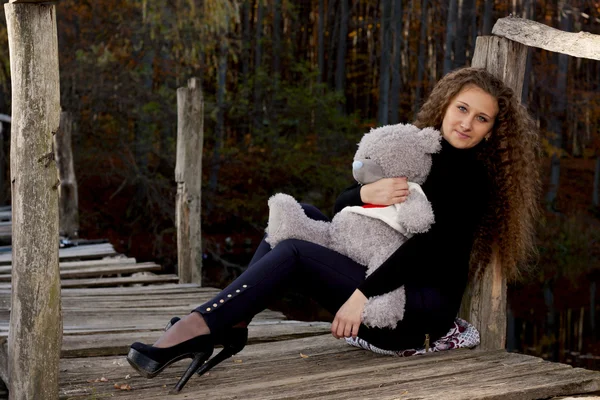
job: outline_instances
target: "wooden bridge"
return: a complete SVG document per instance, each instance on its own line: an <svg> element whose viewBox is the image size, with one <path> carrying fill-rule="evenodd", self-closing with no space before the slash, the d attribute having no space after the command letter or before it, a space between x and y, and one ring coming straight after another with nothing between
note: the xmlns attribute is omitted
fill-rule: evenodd
<svg viewBox="0 0 600 400"><path fill-rule="evenodd" d="M178 277L161 273L161 267L153 263L141 264L115 253L109 243L85 244L57 251L59 227L58 190L71 183L72 174L63 172L60 151L55 152L53 142L61 118L60 111L55 4L42 0L11 0L5 6L10 47L12 88L13 124L11 151L12 214L0 222L0 235L6 235L12 223L12 252L0 254L0 378L9 386L11 399L100 399L116 397L135 399L164 399L184 368L181 362L151 381L138 377L126 363L124 355L131 341L152 342L172 315L183 315L216 293L216 289L200 287L200 172L198 154L202 154L202 100L198 82L192 79L187 87L178 90L178 133L176 179L177 183ZM209 399L371 399L543 399L583 393L600 393L600 373L544 361L538 358L505 352L506 306L506 279L498 262L493 261L482 278L472 283L464 298L462 315L480 330L482 341L478 350L457 350L403 359L380 356L348 346L328 335L329 323L288 321L279 313L264 311L250 326L250 345L241 353L200 378L193 378L178 398ZM478 37L472 65L490 70L517 93L522 91L527 45L557 52L600 60L600 38L593 35L565 33L536 23L515 18L499 19L492 36ZM60 180L51 162L56 158L59 164ZM75 186L63 193L78 193ZM26 112L33 107L40 112Z"/></svg>
<svg viewBox="0 0 600 400"><path fill-rule="evenodd" d="M161 267L153 263L138 263L133 259L117 254L109 243L86 244L59 250L64 324L59 377L59 399L106 399L110 398L139 399L189 398L194 399L349 399L536 399L570 394L600 391L600 373L549 362L534 357L502 351L457 350L402 359L378 355L351 347L329 335L329 323L288 321L281 313L267 310L259 314L249 327L250 344L244 351L218 366L207 375L193 378L180 395L170 396L168 392L188 365L183 360L152 380L139 377L124 358L132 341L154 342L171 316L185 314L217 293L217 289L200 287L196 284L177 284L178 276L160 273ZM10 253L0 254L0 326L0 377L6 379L8 320L10 309ZM0 389L0 399L8 397Z"/></svg>

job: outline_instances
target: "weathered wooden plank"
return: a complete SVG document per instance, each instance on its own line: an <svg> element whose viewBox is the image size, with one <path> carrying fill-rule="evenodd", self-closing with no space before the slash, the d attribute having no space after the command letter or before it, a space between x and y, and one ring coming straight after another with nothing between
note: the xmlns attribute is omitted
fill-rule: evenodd
<svg viewBox="0 0 600 400"><path fill-rule="evenodd" d="M157 330L146 332L131 332L104 334L106 333L83 335L70 335L66 332L63 342L61 356L62 358L105 356L110 355L126 355L131 344L135 341L140 341L146 343L154 343L160 336L162 331ZM279 321L267 324L258 322L249 325L249 344L278 341L311 336L322 335L330 331L330 323L320 322Z"/></svg>
<svg viewBox="0 0 600 400"><path fill-rule="evenodd" d="M208 287L204 288L200 287L196 284L163 284L159 285L135 287L95 288L91 289L81 288L62 289L63 296L78 296L82 295L89 296L120 295L132 295L142 293L172 293L195 292L200 292L204 291L209 292L213 292L218 289Z"/></svg>
<svg viewBox="0 0 600 400"><path fill-rule="evenodd" d="M177 241L178 257L178 273L181 283L188 283L193 282L201 284L202 253L201 238L201 192L203 133L203 101L200 80L192 77L188 82L187 87L177 88L177 138L175 179L177 183L176 208Z"/></svg>
<svg viewBox="0 0 600 400"><path fill-rule="evenodd" d="M54 164L53 135L58 128L60 112L60 96L56 7L52 5L5 4L10 60L12 99L12 116L10 165L13 220L12 254L8 255L13 263L12 311L10 319L8 374L11 400L29 399L44 400L56 399L58 395L58 370L62 329L61 323L58 236L58 194L56 188L58 177Z"/></svg>
<svg viewBox="0 0 600 400"><path fill-rule="evenodd" d="M168 284L159 284L159 285L136 287L96 288L72 289L62 289L62 301L63 309L92 308L145 308L157 306L156 301L161 305L180 305L186 302L190 304L200 304L216 296L219 290L212 288L200 288L196 286L180 288L176 285ZM0 310L6 310L10 308L10 289L0 289Z"/></svg>
<svg viewBox="0 0 600 400"><path fill-rule="evenodd" d="M8 343L5 336L3 339L0 339L0 379L5 385L9 380L8 357Z"/></svg>
<svg viewBox="0 0 600 400"><path fill-rule="evenodd" d="M169 283L178 281L178 277L176 275L168 274L162 275L133 277L109 278L85 279L66 279L61 281L61 286L64 288L101 287L123 285L140 284ZM11 287L11 283L0 283L0 289L7 289Z"/></svg>
<svg viewBox="0 0 600 400"><path fill-rule="evenodd" d="M481 279L471 282L468 286L463 299L460 315L475 325L481 336L480 348L488 350L505 348L506 332L506 277L495 253L492 258L492 262L487 266ZM497 77L503 80L506 85L512 89L519 100L522 91L527 51L525 46L507 39L490 36L477 38L476 46L472 62L473 67L484 68Z"/></svg>
<svg viewBox="0 0 600 400"><path fill-rule="evenodd" d="M139 272L147 272L160 271L162 267L154 263L141 263L137 264L104 266L100 267L91 267L76 269L60 270L60 275L61 279L87 278L92 277L110 276L120 274L131 274ZM0 274L0 282L11 282L11 274Z"/></svg>
<svg viewBox="0 0 600 400"><path fill-rule="evenodd" d="M28 3L32 4L34 3L42 5L43 4L47 4L50 2L46 0L9 0L9 3Z"/></svg>
<svg viewBox="0 0 600 400"><path fill-rule="evenodd" d="M145 276L133 277L111 278L85 279L70 279L61 281L61 285L66 288L87 287L91 287L114 286L118 285L141 284L168 283L178 282L178 276L171 274L163 274L165 275Z"/></svg>
<svg viewBox="0 0 600 400"><path fill-rule="evenodd" d="M85 259L90 258L99 258L113 256L117 254L111 244L96 244L92 245L85 245L67 248L63 248L59 250L59 258L63 260L71 258ZM0 255L0 265L6 265L12 263L12 253L4 253ZM56 247L58 248L58 237Z"/></svg>
<svg viewBox="0 0 600 400"><path fill-rule="evenodd" d="M219 387L228 381L229 385L236 387L243 393L244 387L248 382L249 376L239 376L239 381L235 382L240 367L244 369L262 367L263 376L254 383L266 383L271 379L270 372L277 374L284 371L283 375L296 376L307 371L290 371L289 364L300 360L300 367L313 357L322 357L319 363L324 362L320 370L331 369L336 370L341 361L348 362L356 361L355 366L370 365L378 365L382 360L390 362L390 359L375 357L369 353L356 350L328 336L260 345L248 346L243 352L232 359L242 362L227 360L206 377L188 385L206 385L207 395L213 398L230 398L219 393ZM89 372L92 365L88 359L63 360L61 367L64 380L61 386L69 388L69 395L79 399L82 394L94 392L98 395L105 393L113 394L118 397L126 394L128 398L140 398L153 392L159 398L166 395L167 390L174 384L174 377L181 373L184 363L178 364L165 375L160 376L151 381L142 379L135 375L124 359L106 358L97 358L93 365L94 373L99 374L97 378L105 376L111 384L88 383L90 376ZM131 393L111 392L110 387L116 383L129 383L134 389ZM190 398L196 398L187 390L181 394ZM300 358L301 352L311 357L307 359ZM284 370L279 370L279 363L284 363ZM125 379L126 375L131 375L131 379ZM243 396L239 398L257 398ZM420 360L425 362L425 356ZM266 366L268 372L264 375Z"/></svg>
<svg viewBox="0 0 600 400"><path fill-rule="evenodd" d="M11 223L8 225L2 225L2 223L0 223L0 238L5 239L10 239L12 236L12 223Z"/></svg>
<svg viewBox="0 0 600 400"><path fill-rule="evenodd" d="M137 315L131 312L122 315L117 318L113 319L109 313L98 315L85 314L81 316L68 317L63 330L65 335L117 334L126 333L132 338L140 333L161 332L170 318L177 315L181 316L188 313L189 309L171 311L166 310L159 313ZM260 325L283 321L286 317L277 311L265 310L256 316L252 324ZM8 331L8 324L0 324L0 343L5 343ZM90 318L82 322L82 318Z"/></svg>
<svg viewBox="0 0 600 400"><path fill-rule="evenodd" d="M99 398L106 396L134 399L174 399L184 397L196 399L350 399L533 399L549 397L556 392L592 391L600 383L600 373L578 369L528 356L500 351L491 352L459 350L402 359L382 356L350 347L326 334L316 337L247 346L243 352L224 362L204 377L193 377L179 397L167 394L188 363L178 362L153 380L147 380L136 375L123 358L69 359L61 363L61 387L66 389L60 396L75 398L84 398L92 393ZM114 384L129 384L132 390L128 391L114 390ZM102 377L108 382L87 382Z"/></svg>
<svg viewBox="0 0 600 400"><path fill-rule="evenodd" d="M576 57L600 60L600 36L587 32L574 33L562 31L534 21L515 17L507 17L498 19L492 30L492 34L532 47L540 48L554 52L570 55Z"/></svg>
<svg viewBox="0 0 600 400"><path fill-rule="evenodd" d="M137 263L135 258L106 258L99 260L73 261L63 261L59 263L60 270L65 270L81 268L91 268L107 266L114 265L129 265ZM10 274L12 269L12 265L4 265L0 267L0 274Z"/></svg>

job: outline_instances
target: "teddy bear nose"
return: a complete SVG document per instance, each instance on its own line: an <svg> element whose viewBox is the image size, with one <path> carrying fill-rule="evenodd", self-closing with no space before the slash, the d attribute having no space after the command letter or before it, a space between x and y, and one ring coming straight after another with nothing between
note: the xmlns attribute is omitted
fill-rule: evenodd
<svg viewBox="0 0 600 400"><path fill-rule="evenodd" d="M353 170L357 170L363 167L363 163L360 161L354 161L352 165L353 169Z"/></svg>

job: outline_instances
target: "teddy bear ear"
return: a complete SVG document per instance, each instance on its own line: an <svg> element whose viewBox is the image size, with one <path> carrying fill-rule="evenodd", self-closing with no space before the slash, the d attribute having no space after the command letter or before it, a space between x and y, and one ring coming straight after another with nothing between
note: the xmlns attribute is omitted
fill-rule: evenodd
<svg viewBox="0 0 600 400"><path fill-rule="evenodd" d="M423 128L420 132L416 133L420 140L420 144L426 152L431 154L436 153L441 150L441 133L437 130L431 127Z"/></svg>

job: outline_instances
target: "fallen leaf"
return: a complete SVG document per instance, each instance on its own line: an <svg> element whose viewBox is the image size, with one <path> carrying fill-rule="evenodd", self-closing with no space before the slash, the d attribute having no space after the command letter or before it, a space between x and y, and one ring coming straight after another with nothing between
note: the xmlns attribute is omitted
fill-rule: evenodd
<svg viewBox="0 0 600 400"><path fill-rule="evenodd" d="M300 357L303 358L309 358L309 356L302 353L300 353Z"/></svg>
<svg viewBox="0 0 600 400"><path fill-rule="evenodd" d="M120 390L128 390L126 391L132 390L131 386L127 384L115 384L114 387L115 389Z"/></svg>
<svg viewBox="0 0 600 400"><path fill-rule="evenodd" d="M242 363L242 360L240 359L236 359L235 358L234 363Z"/></svg>
<svg viewBox="0 0 600 400"><path fill-rule="evenodd" d="M125 379L130 379L131 378L130 374L129 374L125 376Z"/></svg>

